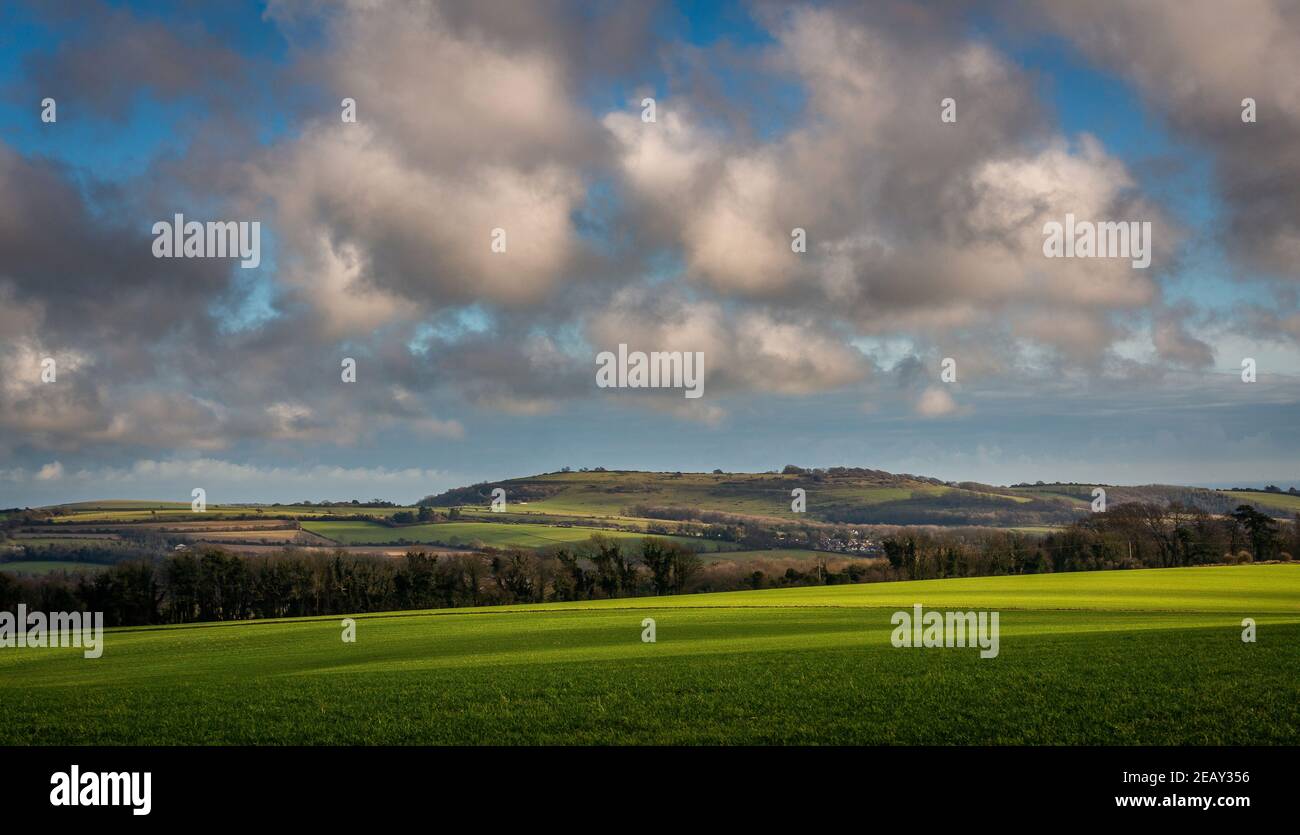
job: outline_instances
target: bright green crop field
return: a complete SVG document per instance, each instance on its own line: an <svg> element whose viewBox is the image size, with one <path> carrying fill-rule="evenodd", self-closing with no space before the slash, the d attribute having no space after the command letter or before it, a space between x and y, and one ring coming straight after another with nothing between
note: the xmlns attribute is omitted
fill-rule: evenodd
<svg viewBox="0 0 1300 835"><path fill-rule="evenodd" d="M438 744L802 743L899 744L1300 744L1300 565L1262 565L983 578L826 587L484 609L358 615L356 643L342 643L339 618L108 631L102 659L84 660L77 649L0 649L0 744ZM982 660L976 649L894 648L890 615L915 603L942 609L992 609L1000 612L1000 655ZM1258 642L1243 644L1241 619L1258 622ZM642 643L642 619L656 619L657 642Z"/></svg>

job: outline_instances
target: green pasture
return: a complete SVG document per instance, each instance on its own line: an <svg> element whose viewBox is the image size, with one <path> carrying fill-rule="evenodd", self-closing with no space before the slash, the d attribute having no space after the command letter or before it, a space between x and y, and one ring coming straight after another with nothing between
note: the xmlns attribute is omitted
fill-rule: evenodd
<svg viewBox="0 0 1300 835"><path fill-rule="evenodd" d="M927 581L509 607L358 615L355 644L341 641L341 618L109 630L102 659L85 660L77 649L0 649L0 744L921 744L1294 745L1300 742L1300 565L1261 565ZM894 648L891 615L916 603L939 609L990 609L1000 612L1000 654L985 660L972 648ZM1258 642L1242 643L1242 618L1258 622ZM655 619L656 643L642 642L643 619Z"/></svg>
<svg viewBox="0 0 1300 835"><path fill-rule="evenodd" d="M0 571L25 574L38 576L61 571L72 572L85 572L103 570L109 566L101 564L84 562L60 561L23 560L19 561L0 563Z"/></svg>
<svg viewBox="0 0 1300 835"><path fill-rule="evenodd" d="M307 521L302 523L303 529L345 545L383 545L407 542L473 547L505 547L539 548L584 542L597 534L616 540L639 543L647 535L640 532L599 529L588 527L561 527L528 523L444 522L392 527L366 522ZM663 537L698 549L715 550L730 544L697 538L674 536Z"/></svg>

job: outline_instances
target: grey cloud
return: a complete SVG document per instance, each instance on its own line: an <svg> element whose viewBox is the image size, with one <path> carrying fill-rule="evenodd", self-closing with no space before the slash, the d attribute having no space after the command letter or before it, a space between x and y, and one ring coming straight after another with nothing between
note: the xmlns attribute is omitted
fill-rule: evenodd
<svg viewBox="0 0 1300 835"><path fill-rule="evenodd" d="M1221 241L1249 267L1300 279L1300 148L1294 140L1300 129L1300 98L1293 83L1300 71L1300 7L1289 0L1244 0L1228 4L1205 0L1154 0L1138 4L1108 0L1086 3L1046 0L1017 6L1033 11L1037 20L1069 40L1100 65L1133 79L1151 107L1162 114L1180 134L1203 144L1215 153L1217 185L1230 210ZM1243 124L1241 101L1248 97L1256 100L1258 122Z"/></svg>
<svg viewBox="0 0 1300 835"><path fill-rule="evenodd" d="M31 89L58 100L64 120L75 119L78 109L121 122L126 119L137 95L143 90L163 101L174 101L186 95L201 93L211 104L234 105L235 91L245 85L246 60L222 44L216 37L197 26L170 26L160 21L140 18L127 9L87 2L76 4L76 12L62 4L34 6L40 13L60 25L60 31L73 33L61 39L55 51L32 54L25 62L24 72Z"/></svg>
<svg viewBox="0 0 1300 835"><path fill-rule="evenodd" d="M1159 356L1177 365L1196 368L1204 368L1214 365L1214 352L1210 345L1192 335L1186 325L1186 320L1192 311L1186 306L1158 311L1154 315L1153 341Z"/></svg>
<svg viewBox="0 0 1300 835"><path fill-rule="evenodd" d="M1047 262L1041 255L1041 224L1066 212L1153 219L1166 257L1179 233L1099 142L1055 135L1028 75L938 11L903 3L871 8L763 6L776 46L709 48L659 42L649 36L657 10L636 4L588 13L580 3L392 5L272 2L267 14L291 42L295 65L269 82L317 87L309 105L287 96L292 128L267 148L221 106L195 125L185 153L159 159L137 180L82 188L83 174L0 147L0 284L16 316L0 313L0 330L13 347L0 361L26 369L44 351L62 351L93 373L70 373L57 392L15 387L0 402L0 425L38 447L85 444L218 448L245 440L353 445L394 427L451 439L473 435L472 410L542 415L593 395L593 352L623 342L707 352L709 394L797 396L878 386L873 360L852 347L855 336L906 337L927 363L956 355L963 377L987 385L1010 375L1155 373L1117 362L1109 350L1133 331L1120 319L1161 305L1160 266L1145 274L1114 263ZM277 242L271 319L231 331L215 309L237 307L246 291L224 262L154 260L147 225L181 205L204 200L238 217L260 217ZM228 57L199 32L157 34L149 22L113 15L95 60L123 59L123 88L139 88L144 73L169 73L154 92L165 97L200 89ZM671 69L657 125L642 124L635 108L597 114L584 102L597 73L622 73L626 81L658 61ZM699 84L721 64L752 72L754 90L798 83L808 92L804 113L784 132L759 131L764 103L738 101L721 85ZM1164 361L1199 366L1206 347L1174 316L1154 336ZM33 62L32 78L79 84L88 60L65 51ZM488 311L483 331L424 333L467 309ZM678 395L653 406L712 423L722 419L722 405L689 412ZM358 99L358 124L341 124L336 103L344 95ZM342 356L360 360L358 384L338 381ZM939 100L957 98L958 125L939 124ZM808 256L790 253L790 229L808 230ZM680 252L686 275L650 276ZM244 65L229 72L232 86L254 96ZM505 227L508 253L491 253L489 232ZM120 111L119 92L103 89L105 113ZM922 412L947 414L950 405L931 395ZM304 33L324 19L324 42ZM1025 357L1023 342L1048 356Z"/></svg>
<svg viewBox="0 0 1300 835"><path fill-rule="evenodd" d="M1156 279L1116 260L1090 262L1042 257L1042 223L1072 212L1083 218L1152 220L1159 254L1167 259L1179 234L1154 204L1140 198L1125 167L1088 136L1073 143L1052 134L1034 96L1032 80L986 44L969 41L950 27L921 30L904 14L864 15L800 7L772 13L770 25L778 40L771 63L797 78L808 90L807 112L797 128L766 143L734 138L711 127L689 95L672 102L660 124L645 126L633 114L611 113L604 122L620 143L620 168L636 205L638 224L684 248L690 278L718 295L802 310L822 321L843 322L866 336L905 333L932 339L1002 330L1052 346L1083 365L1095 365L1120 331L1109 322L1114 312L1141 308L1159 298ZM810 245L806 256L790 252L791 228L805 228ZM957 99L958 124L939 123L940 100ZM1064 334L1043 326L1044 319L1068 307L1070 320Z"/></svg>

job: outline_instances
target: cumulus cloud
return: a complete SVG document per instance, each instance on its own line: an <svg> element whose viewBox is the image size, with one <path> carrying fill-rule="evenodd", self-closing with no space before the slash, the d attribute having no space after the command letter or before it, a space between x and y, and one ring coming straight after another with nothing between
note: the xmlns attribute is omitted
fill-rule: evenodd
<svg viewBox="0 0 1300 835"><path fill-rule="evenodd" d="M1027 77L991 48L943 30L925 37L894 31L829 10L799 7L780 17L773 61L794 75L809 94L809 116L797 128L770 142L734 141L705 125L691 105L677 105L660 124L644 124L630 114L608 115L604 122L617 140L624 179L651 229L668 229L685 254L689 278L723 295L778 300L782 308L807 310L813 320L842 322L858 335L884 336L902 333L938 342L973 332L993 332L1047 343L1080 364L1095 364L1119 333L1110 320L1115 312L1143 308L1159 296L1156 279L1122 259L1046 259L1042 250L1044 223L1073 214L1081 219L1150 221L1159 259L1173 250L1178 233L1155 204L1141 198L1125 165L1088 135L1073 141L1048 131ZM939 101L951 95L961 101L957 125L939 123ZM1075 319L1065 338L1041 324L1055 315ZM797 227L807 231L808 253L791 252L791 232Z"/></svg>
<svg viewBox="0 0 1300 835"><path fill-rule="evenodd" d="M305 302L318 308L331 331L349 336L450 304L532 305L547 298L564 281L581 245L570 218L583 202L585 168L599 162L602 144L594 116L576 105L564 56L544 40L522 45L478 25L455 25L451 10L437 5L396 5L378 12L370 3L347 3L326 18L328 47L311 59L332 90L357 101L358 123L341 123L337 109L309 124L299 137L276 149L255 171L253 188L274 204L278 232L286 241L285 280ZM503 252L492 249L494 229L503 232Z"/></svg>
<svg viewBox="0 0 1300 835"><path fill-rule="evenodd" d="M947 390L936 386L932 386L925 389L917 400L914 407L917 414L926 418L939 417L953 413L957 407L955 401Z"/></svg>
<svg viewBox="0 0 1300 835"><path fill-rule="evenodd" d="M1300 276L1300 150L1293 138L1300 132L1300 95L1293 81L1300 72L1300 16L1290 0L1246 0L1229 4L1203 0L1157 0L1136 4L1113 0L1089 3L1043 0L1027 5L1033 16L1108 70L1132 79L1148 104L1182 134L1213 150L1218 188L1229 209L1222 242L1246 264L1295 279ZM1256 100L1257 122L1244 124L1242 101L1248 97Z"/></svg>
<svg viewBox="0 0 1300 835"><path fill-rule="evenodd" d="M169 103L200 92L211 104L234 105L235 91L248 86L248 61L201 27L169 27L161 21L138 17L128 9L81 2L75 12L53 6L38 9L53 22L67 22L61 16L75 14L78 23L60 40L55 50L30 54L24 62L26 74L44 96L54 97L61 107L87 111L123 122L142 92Z"/></svg>
<svg viewBox="0 0 1300 835"><path fill-rule="evenodd" d="M306 303L321 309L326 326L337 335L363 334L398 319L408 319L443 305L488 301L507 305L537 303L555 288L577 245L569 219L583 195L578 173L552 165L524 173L494 160L468 170L432 169L404 159L406 149L394 148L369 125L341 125L314 128L300 141L272 156L256 178L255 186L275 199L278 229L287 245L284 279ZM502 230L505 251L493 251L494 230ZM485 125L486 133L500 128Z"/></svg>
<svg viewBox="0 0 1300 835"><path fill-rule="evenodd" d="M41 467L39 471L35 474L35 479L39 481L55 481L63 477L64 471L63 466L60 462L54 461Z"/></svg>
<svg viewBox="0 0 1300 835"><path fill-rule="evenodd" d="M712 392L749 391L794 395L836 389L864 381L872 372L868 358L809 319L795 317L779 318L762 311L749 311L731 316L719 303L692 301L681 295L661 295L652 288L629 288L618 295L606 309L591 316L587 338L596 351L615 350L620 342L629 345L629 351L699 351L705 355L707 389Z"/></svg>
<svg viewBox="0 0 1300 835"><path fill-rule="evenodd" d="M1204 368L1214 365L1214 350L1208 343L1192 335L1188 329L1186 321L1189 311L1186 307L1158 311L1155 316L1153 326L1153 342L1159 356L1176 365L1197 368Z"/></svg>
<svg viewBox="0 0 1300 835"><path fill-rule="evenodd" d="M1202 369L1214 359L1194 311L1167 306L1161 287L1185 235L1120 156L1094 136L1062 134L1041 102L1034 77L947 11L899 4L758 5L757 17L773 41L737 52L657 39L653 3L598 9L575 3L327 3L275 0L265 16L290 45L284 67L259 66L202 31L179 33L110 9L102 43L55 49L24 62L29 82L103 93L93 112L112 121L136 92L166 102L198 98L192 144L154 159L143 176L112 179L0 143L0 453L25 453L31 462L95 447L139 457L170 448L210 455L249 442L285 447L364 444L389 431L444 442L472 438L476 412L535 419L595 398L594 353L612 349L704 351L707 402L685 402L679 392L599 393L599 403L642 406L712 426L726 422L730 399L753 395L794 398L844 391L878 394L884 361L867 346L899 341L917 358L902 404L929 418L960 411L946 390L933 388L939 357L957 356L963 381L1049 380L1088 373L1156 377L1149 365ZM1294 128L1295 94L1285 89L1293 20L1262 0L1240 37L1271 57L1256 66L1234 47L1224 66L1207 66L1207 33L1225 23L1210 7L1152 3L1151 21L1103 3L1115 16L1046 2L1038 21L1068 30L1085 51L1128 72L1171 120L1217 148L1241 240L1274 266L1291 256L1300 169L1275 131ZM218 215L263 219L270 255L252 276L218 261L151 258L149 224L192 205ZM1076 218L1151 221L1156 245L1150 270L1134 270L1126 259L1045 259L1042 224ZM775 127L751 129L775 102L730 90L710 71L734 59L756 83L799 90L799 109ZM265 138L226 129L230 102L284 90L286 128ZM638 98L610 107L592 89L640 90L650 73L665 73L654 124L641 121ZM1217 121L1247 89L1260 91L1262 130L1242 135ZM1115 349L1150 319L1154 354L1147 363L1117 363ZM1281 171L1287 182L1269 191L1249 175L1236 184L1252 155ZM1287 311L1257 311L1253 318L1278 336L1300 332ZM40 360L57 358L59 383L39 382ZM358 360L358 383L340 382L341 357ZM121 62L124 73L87 77L93 62ZM939 101L956 99L958 123L939 122ZM356 99L358 123L340 122L339 100ZM807 253L791 251L793 229L805 230ZM492 230L505 230L505 252L492 251ZM219 86L207 81L211 67L230 69Z"/></svg>

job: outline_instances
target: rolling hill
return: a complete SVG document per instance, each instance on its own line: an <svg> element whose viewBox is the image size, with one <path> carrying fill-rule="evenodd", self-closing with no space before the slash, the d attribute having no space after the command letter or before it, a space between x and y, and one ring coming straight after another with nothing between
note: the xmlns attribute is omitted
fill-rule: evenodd
<svg viewBox="0 0 1300 835"><path fill-rule="evenodd" d="M1300 664L1300 566L1260 565L959 579L515 606L357 615L356 643L343 643L340 617L108 630L102 659L86 661L78 648L0 652L0 744L757 744L916 744L1295 745L1300 739L1294 676ZM973 648L901 648L891 645L892 613L919 603L931 608L1000 610L1000 652L986 660ZM1258 642L1242 642L1242 617L1258 621ZM644 618L656 620L656 642L642 642Z"/></svg>
<svg viewBox="0 0 1300 835"><path fill-rule="evenodd" d="M596 533L632 544L648 534L666 537L698 551L797 548L880 556L875 542L896 526L938 526L1010 530L1029 535L1046 535L1090 516L1095 484L1044 483L996 486L972 482L948 483L933 478L858 468L803 469L789 466L781 473L702 473L618 471L562 471L461 487L423 498L418 505L436 510L420 519L416 507L348 503L258 504L212 504L198 514L185 502L122 500L83 502L9 513L0 523L0 562L64 560L106 563L183 546L214 546L250 554L278 547L363 549L435 546L454 549L517 548L536 550L583 542ZM1265 491L1227 491L1172 485L1104 486L1110 509L1136 502L1193 507L1221 517L1245 503L1272 517L1289 520L1300 511L1300 495ZM504 488L507 500L504 513L489 508L493 489ZM792 493L802 488L806 497L806 513L792 512Z"/></svg>
<svg viewBox="0 0 1300 835"><path fill-rule="evenodd" d="M792 490L802 488L806 493L806 520L842 524L913 525L970 525L1019 528L1066 525L1090 512L1094 484L1048 484L1001 487L970 482L948 483L926 477L857 468L806 470L788 467L783 473L746 474L609 471L558 472L467 486L427 497L419 503L435 507L487 508L493 488L505 488L509 513L524 516L560 516L614 520L657 519L721 521L730 516L789 522L796 517L791 513ZM1109 506L1141 501L1166 505L1174 501L1220 515L1244 503L1281 517L1300 510L1300 496L1259 492L1230 492L1172 485L1105 486Z"/></svg>

